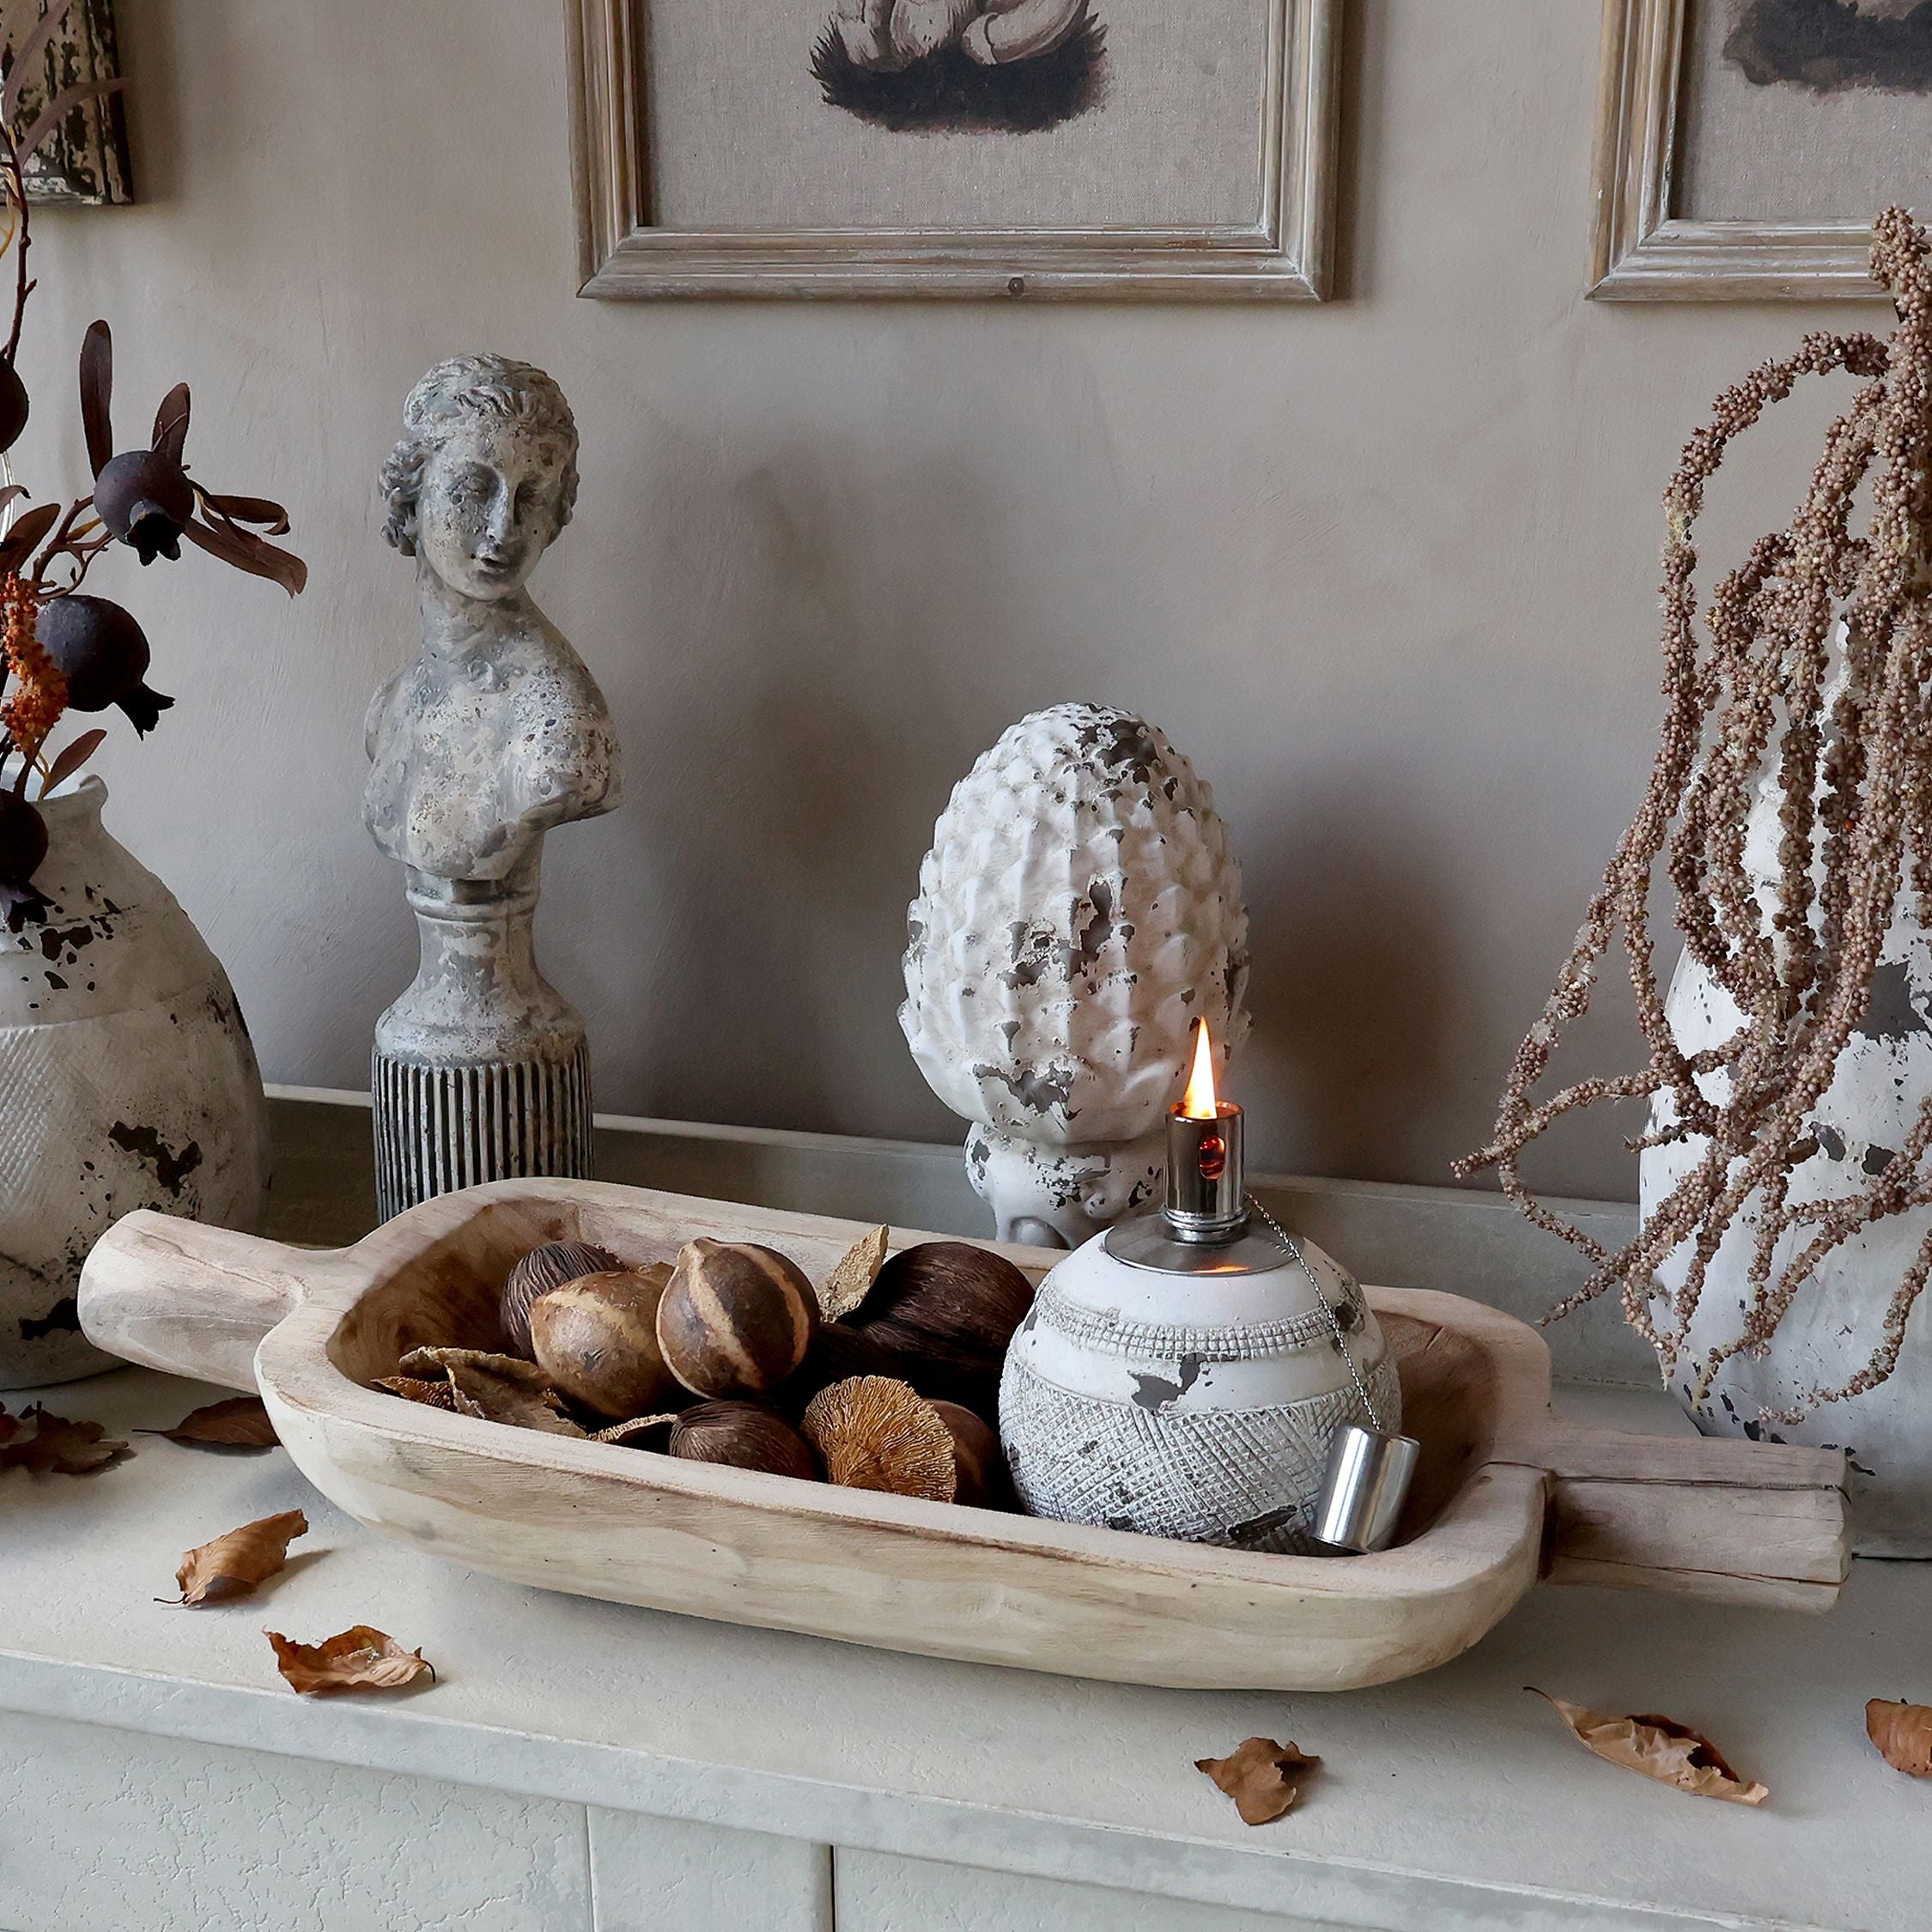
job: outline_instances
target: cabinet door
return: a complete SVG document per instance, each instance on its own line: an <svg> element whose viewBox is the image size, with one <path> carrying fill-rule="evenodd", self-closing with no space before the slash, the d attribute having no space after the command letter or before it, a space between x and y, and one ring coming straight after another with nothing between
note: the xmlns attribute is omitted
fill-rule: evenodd
<svg viewBox="0 0 1932 1932"><path fill-rule="evenodd" d="M0 1721L0 1925L21 1932L407 1932L460 1925L464 1932L592 1932L588 1853L583 1807L416 1778L8 1713Z"/></svg>
<svg viewBox="0 0 1932 1932"><path fill-rule="evenodd" d="M835 1856L836 1932L1324 1932L1315 1921L911 1858L841 1850Z"/></svg>

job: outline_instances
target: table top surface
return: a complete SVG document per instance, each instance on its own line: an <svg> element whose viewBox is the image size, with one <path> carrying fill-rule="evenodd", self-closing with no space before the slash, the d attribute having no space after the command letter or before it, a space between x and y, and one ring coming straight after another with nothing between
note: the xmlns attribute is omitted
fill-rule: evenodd
<svg viewBox="0 0 1932 1932"><path fill-rule="evenodd" d="M1156 1691L910 1657L562 1595L466 1571L362 1528L313 1492L283 1453L225 1454L134 1435L134 1454L92 1477L0 1475L0 1706L779 1832L1283 1910L1282 1880L1292 1875L1297 1911L1364 1923L1363 1899L1406 1874L1471 1887L1468 1924L1591 1923L1589 1902L1655 1908L1658 1921L1880 1929L1921 1924L1932 1884L1932 1786L1890 1770L1865 1738L1862 1706L1873 1695L1932 1702L1932 1565L1859 1561L1838 1609L1824 1619L1594 1589L1537 1589L1477 1649L1436 1673L1379 1689L1328 1695ZM1685 1796L1589 1755L1528 1685L1604 1711L1662 1711L1703 1730L1772 1795L1760 1810ZM264 1625L312 1643L356 1623L374 1624L431 1659L438 1682L398 1697L301 1700L276 1676ZM195 1610L166 1603L182 1552L249 1520L300 1506L312 1524L284 1572L244 1601ZM1323 1760L1290 1817L1250 1830L1193 1765L1257 1733L1294 1741ZM127 1431L166 1426L220 1391L131 1369L46 1393L52 1408ZM1661 1400L1578 1391L1564 1402L1594 1420L1674 1425Z"/></svg>

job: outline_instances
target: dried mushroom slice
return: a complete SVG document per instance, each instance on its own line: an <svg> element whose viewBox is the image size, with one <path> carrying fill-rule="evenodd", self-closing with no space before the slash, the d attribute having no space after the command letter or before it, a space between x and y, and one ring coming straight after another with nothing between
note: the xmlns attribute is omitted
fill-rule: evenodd
<svg viewBox="0 0 1932 1932"><path fill-rule="evenodd" d="M945 1422L908 1383L886 1376L861 1376L830 1385L814 1396L801 1419L801 1431L817 1451L832 1484L950 1502L955 1498L957 1479L953 1438Z"/></svg>

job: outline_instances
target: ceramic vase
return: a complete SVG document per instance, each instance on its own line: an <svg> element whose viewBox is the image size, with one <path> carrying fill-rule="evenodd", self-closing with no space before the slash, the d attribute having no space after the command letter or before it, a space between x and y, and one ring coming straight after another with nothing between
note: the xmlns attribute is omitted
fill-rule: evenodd
<svg viewBox="0 0 1932 1932"><path fill-rule="evenodd" d="M262 1208L270 1160L266 1107L254 1051L227 975L173 896L101 824L106 787L92 777L42 804L50 849L33 883L51 903L45 923L0 933L0 1389L61 1381L117 1365L81 1335L75 1297L81 1265L95 1238L120 1215L142 1206L235 1228L252 1228Z"/></svg>
<svg viewBox="0 0 1932 1932"><path fill-rule="evenodd" d="M1714 1257L1673 1389L1704 1432L1845 1449L1851 1461L1855 1548L1865 1555L1932 1557L1932 1301L1922 1300L1908 1322L1896 1371L1874 1390L1815 1409L1795 1426L1761 1420L1766 1412L1789 1408L1807 1389L1838 1387L1865 1364L1880 1338L1886 1306L1932 1230L1932 1208L1921 1207L1881 1220L1835 1248L1801 1289L1762 1353L1732 1357L1703 1404L1692 1400L1692 1379L1710 1348L1736 1335L1759 1218L1747 1201ZM1794 1203L1853 1194L1880 1172L1932 1096L1932 937L1914 916L1914 895L1905 890L1886 938L1868 1009L1812 1116L1819 1151L1794 1170L1789 1195ZM1735 1003L1688 953L1674 970L1666 1011L1677 1041L1687 1054L1722 1043L1741 1022ZM1747 824L1746 866L1768 922L1777 904L1777 798L1767 788L1758 797ZM1640 1164L1641 1208L1647 1218L1704 1154L1703 1139L1644 1150ZM1680 1249L1658 1272L1666 1288L1681 1285L1687 1256ZM1787 1266L1809 1234L1802 1229L1779 1240L1774 1267ZM1722 1099L1728 1081L1722 1074L1704 1077L1707 1098Z"/></svg>
<svg viewBox="0 0 1932 1932"><path fill-rule="evenodd" d="M1203 1017L1230 1052L1247 1034L1247 919L1237 865L1210 788L1157 728L1121 709L1067 703L1031 714L1007 731L957 787L937 825L909 916L900 1022L920 1072L942 1101L972 1123L966 1143L969 1178L993 1209L999 1237L1074 1248L1100 1229L1157 1200L1163 1167L1163 1118L1184 1076L1195 1020Z"/></svg>
<svg viewBox="0 0 1932 1932"><path fill-rule="evenodd" d="M1393 1432L1400 1424L1399 1376L1379 1324L1336 1261L1304 1239L1299 1245L1334 1321L1317 1304L1315 1283L1266 1236L1250 1236L1239 1253L1249 1270L1178 1274L1127 1264L1110 1253L1102 1234L1050 1270L1006 1355L999 1400L1000 1433L1018 1495L1031 1515L1261 1552L1307 1553L1330 1442L1346 1423L1364 1420L1351 1367L1334 1336L1339 1323L1382 1422Z"/></svg>

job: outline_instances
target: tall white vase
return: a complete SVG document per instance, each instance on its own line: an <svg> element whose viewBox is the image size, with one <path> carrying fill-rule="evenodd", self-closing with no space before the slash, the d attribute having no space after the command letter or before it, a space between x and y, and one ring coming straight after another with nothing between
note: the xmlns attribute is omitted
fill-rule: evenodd
<svg viewBox="0 0 1932 1932"><path fill-rule="evenodd" d="M45 924L0 933L0 1390L67 1379L116 1365L81 1335L75 1299L80 1267L94 1241L119 1216L140 1206L233 1227L252 1227L262 1208L270 1162L266 1108L254 1052L227 975L172 894L106 830L100 818L107 789L94 778L43 804L50 849L33 883L52 904Z"/></svg>
<svg viewBox="0 0 1932 1932"><path fill-rule="evenodd" d="M1819 1408L1793 1427L1759 1421L1765 1412L1789 1408L1809 1388L1839 1387L1865 1364L1880 1337L1886 1307L1932 1227L1932 1207L1886 1218L1835 1249L1798 1295L1762 1356L1735 1355L1722 1371L1706 1403L1692 1401L1692 1382L1709 1349L1737 1335L1759 1218L1747 1202L1713 1259L1674 1391L1704 1432L1845 1449L1853 1473L1855 1546L1862 1554L1932 1557L1932 1292L1913 1311L1895 1373L1875 1390ZM1856 1193L1882 1169L1932 1094L1932 936L1916 919L1908 891L1886 936L1868 1011L1812 1116L1820 1151L1794 1172L1790 1198L1799 1202ZM1741 1018L1732 999L1687 953L1678 964L1666 1010L1677 1042L1688 1053L1719 1044L1735 1032ZM1757 799L1747 827L1746 866L1767 917L1777 903L1777 798L1767 790ZM1640 1163L1640 1200L1646 1219L1702 1156L1705 1143L1698 1140L1645 1151ZM1774 1267L1781 1270L1803 1246L1808 1230L1781 1237ZM1681 1285L1687 1256L1680 1249L1659 1272L1668 1288ZM1705 1077L1706 1097L1722 1097L1723 1076Z"/></svg>

